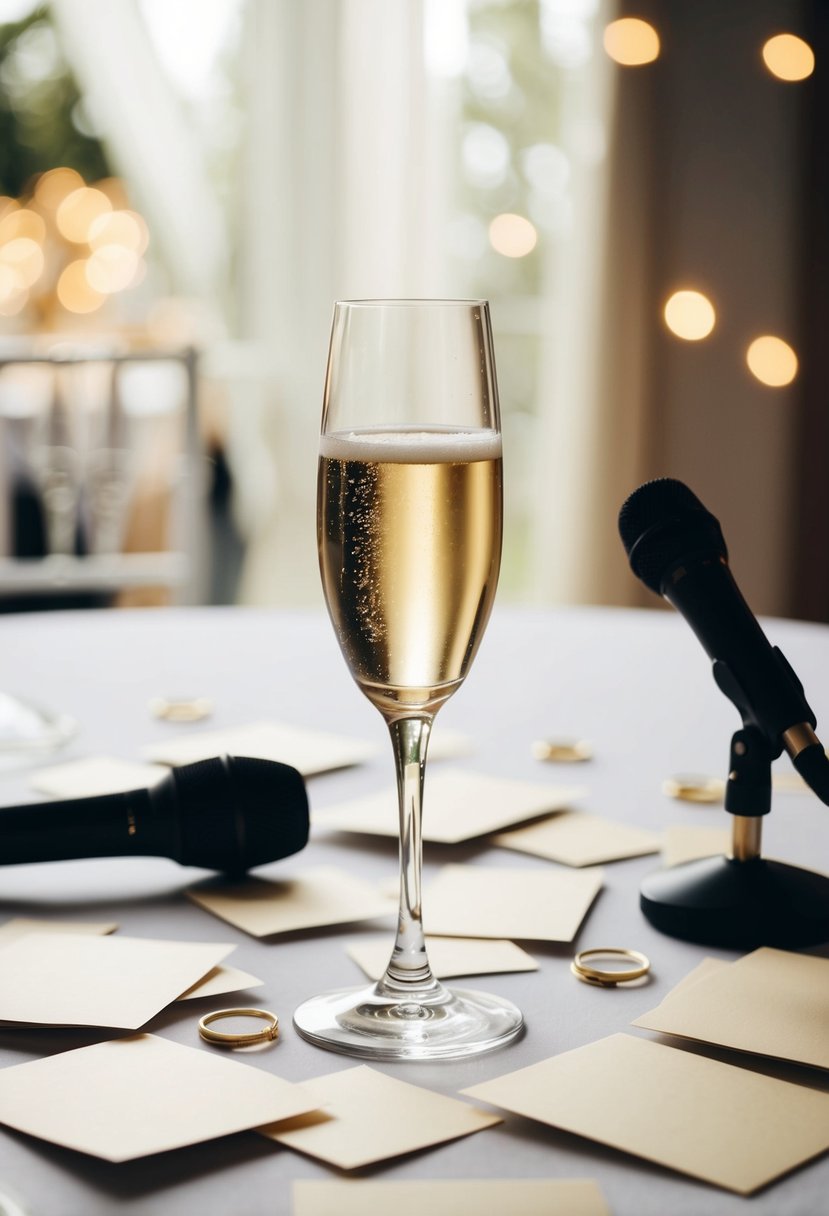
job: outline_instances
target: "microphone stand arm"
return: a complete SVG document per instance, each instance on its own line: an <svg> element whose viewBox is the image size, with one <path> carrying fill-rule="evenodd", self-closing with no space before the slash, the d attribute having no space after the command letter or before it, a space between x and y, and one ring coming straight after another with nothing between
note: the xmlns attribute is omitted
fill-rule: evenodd
<svg viewBox="0 0 829 1216"><path fill-rule="evenodd" d="M755 731L765 743L770 761L776 758L785 749L798 773L822 802L829 805L829 759L815 732L816 717L804 697L802 684L779 648L774 647L782 678L778 686L777 701L760 706L753 704L729 665L721 659L713 659L712 675L719 689L735 706L742 717L744 729ZM759 740L751 746L753 752L759 746Z"/></svg>
<svg viewBox="0 0 829 1216"><path fill-rule="evenodd" d="M745 726L732 735L729 770L725 794L725 809L733 815L731 857L734 862L749 862L759 858L761 849L762 819L771 810L771 762L773 757L763 733L755 726Z"/></svg>

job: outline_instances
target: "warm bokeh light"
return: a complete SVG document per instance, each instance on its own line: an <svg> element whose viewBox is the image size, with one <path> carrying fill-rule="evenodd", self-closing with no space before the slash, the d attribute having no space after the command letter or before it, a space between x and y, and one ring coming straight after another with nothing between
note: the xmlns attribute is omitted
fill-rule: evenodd
<svg viewBox="0 0 829 1216"><path fill-rule="evenodd" d="M75 169L61 167L45 172L39 177L35 187L34 196L39 206L50 213L54 213L67 196L84 185L82 177Z"/></svg>
<svg viewBox="0 0 829 1216"><path fill-rule="evenodd" d="M67 265L60 275L57 286L57 295L60 302L67 311L80 314L93 312L106 301L107 295L98 291L89 284L86 274L87 259L78 259Z"/></svg>
<svg viewBox="0 0 829 1216"><path fill-rule="evenodd" d="M689 341L698 341L708 336L713 330L716 319L716 313L712 303L704 294L691 290L681 290L672 294L664 306L664 318L668 327L676 336Z"/></svg>
<svg viewBox="0 0 829 1216"><path fill-rule="evenodd" d="M128 211L115 211L99 216L90 227L88 241L93 250L110 245L119 245L140 255L146 250L149 238L146 225L142 217L136 213Z"/></svg>
<svg viewBox="0 0 829 1216"><path fill-rule="evenodd" d="M30 239L40 245L44 243L46 235L46 227L42 217L32 210L24 208L10 209L0 221L0 244L22 238Z"/></svg>
<svg viewBox="0 0 829 1216"><path fill-rule="evenodd" d="M21 285L18 273L15 268L0 261L0 316L13 316L21 311L28 301L28 291Z"/></svg>
<svg viewBox="0 0 829 1216"><path fill-rule="evenodd" d="M795 378L798 368L798 360L795 352L789 344L776 336L765 335L753 340L746 353L746 362L753 375L764 384L771 387L780 387L790 384Z"/></svg>
<svg viewBox="0 0 829 1216"><path fill-rule="evenodd" d="M656 29L646 21L633 17L624 17L609 23L604 30L603 42L606 53L616 62L624 66L639 66L652 62L658 58L660 50L660 41Z"/></svg>
<svg viewBox="0 0 829 1216"><path fill-rule="evenodd" d="M138 263L138 254L133 250L119 244L109 244L101 246L95 250L85 264L85 273L88 284L95 290L104 294L111 294L125 289L133 283Z"/></svg>
<svg viewBox="0 0 829 1216"><path fill-rule="evenodd" d="M45 262L43 251L37 242L27 237L18 237L0 246L0 264L10 269L16 277L18 286L25 289L32 286L39 278L43 271Z"/></svg>
<svg viewBox="0 0 829 1216"><path fill-rule="evenodd" d="M809 44L797 36L784 32L771 38L762 47L762 57L768 69L774 76L786 81L795 82L803 80L812 75L815 65L815 56Z"/></svg>
<svg viewBox="0 0 829 1216"><path fill-rule="evenodd" d="M82 187L71 192L59 206L56 215L57 227L63 237L74 243L83 243L87 241L93 224L100 217L113 209L108 197L100 191L90 187Z"/></svg>
<svg viewBox="0 0 829 1216"><path fill-rule="evenodd" d="M526 256L535 248L537 241L537 233L533 224L522 216L511 213L502 213L494 218L489 225L489 238L491 246L498 253L511 258L520 258Z"/></svg>

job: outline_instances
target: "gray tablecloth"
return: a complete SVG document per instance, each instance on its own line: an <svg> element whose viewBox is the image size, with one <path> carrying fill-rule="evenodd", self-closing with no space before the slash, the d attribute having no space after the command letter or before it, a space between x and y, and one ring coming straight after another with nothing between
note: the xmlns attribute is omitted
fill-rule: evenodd
<svg viewBox="0 0 829 1216"><path fill-rule="evenodd" d="M684 622L672 613L597 609L536 611L497 609L470 676L438 720L473 737L477 750L461 763L478 771L540 782L588 784L585 810L657 830L673 823L730 826L724 810L671 801L660 790L665 776L688 771L725 775L737 715L713 684L706 656ZM29 695L77 717L82 730L60 759L102 754L138 759L140 746L190 728L159 722L148 714L148 700L157 695L203 694L216 700L211 728L273 718L377 741L382 746L376 761L309 781L312 810L392 784L392 761L381 719L351 682L323 612L302 615L233 609L58 614L0 618L0 688ZM704 955L735 956L662 937L647 924L638 908L638 883L658 862L653 856L606 865L605 886L572 947L524 943L542 965L538 973L484 977L464 984L506 994L524 1010L528 1033L506 1049L458 1063L381 1065L388 1073L448 1094L614 1032L629 1030L630 1020L656 1004ZM298 1081L357 1062L306 1045L290 1027L292 1008L316 991L362 982L362 974L344 952L344 943L376 926L294 934L281 941L260 942L218 921L183 897L186 886L203 875L162 859L101 859L0 869L0 919L15 915L115 920L128 935L237 943L231 962L265 979L255 1001L278 1012L285 1032L275 1049L256 1054L255 1065ZM115 1212L177 1216L275 1216L291 1212L294 1179L337 1177L328 1167L247 1133L131 1163L112 1165L0 1128L0 1187L20 1196L34 1216L93 1216ZM388 1178L591 1177L598 1180L615 1216L691 1216L745 1212L807 1216L829 1211L829 1160L814 1162L747 1200L581 1139L512 1117L498 1128L376 1167L363 1176ZM829 862L829 810L809 794L779 793L764 829L765 853L825 871ZM396 874L395 842L319 834L304 852L258 872L284 876L314 864L334 864L375 881ZM774 621L765 626L802 678L820 723L829 724L829 627ZM573 949L614 943L648 953L654 974L648 986L604 991L578 983L568 971ZM90 1032L33 1030L0 1032L0 1067L106 1038ZM448 861L538 868L551 863L478 844L425 847L426 874ZM594 743L595 760L577 768L542 765L530 755L532 740L554 734L581 735ZM202 1011L228 1002L173 1006L145 1028L182 1044L199 1045L195 1025ZM0 770L0 797L5 805L35 799L25 769Z"/></svg>

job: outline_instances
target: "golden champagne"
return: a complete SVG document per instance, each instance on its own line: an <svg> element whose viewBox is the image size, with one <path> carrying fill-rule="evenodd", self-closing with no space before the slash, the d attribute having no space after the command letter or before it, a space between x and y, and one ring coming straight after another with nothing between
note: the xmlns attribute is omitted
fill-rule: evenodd
<svg viewBox="0 0 829 1216"><path fill-rule="evenodd" d="M499 571L502 535L502 467L500 434L491 430L363 430L322 436L318 483L318 541L323 590L340 645L353 676L367 697L386 715L435 710L462 682L480 643L492 607Z"/></svg>

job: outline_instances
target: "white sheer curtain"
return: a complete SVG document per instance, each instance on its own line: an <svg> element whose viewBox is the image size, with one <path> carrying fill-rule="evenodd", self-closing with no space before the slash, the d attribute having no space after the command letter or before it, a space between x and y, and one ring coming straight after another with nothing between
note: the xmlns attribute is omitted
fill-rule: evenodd
<svg viewBox="0 0 829 1216"><path fill-rule="evenodd" d="M63 50L81 89L85 106L104 143L113 168L125 179L159 243L174 291L209 299L226 286L227 244L224 221L205 162L204 151L158 59L137 6L129 0L49 0Z"/></svg>
<svg viewBox="0 0 829 1216"><path fill-rule="evenodd" d="M443 287L433 162L439 142L430 136L421 45L421 4L371 0L250 0L244 66L247 117L241 294L244 334L266 352L263 379L251 388L246 406L237 411L234 445L237 472L244 483L248 454L262 441L274 460L275 480L267 503L251 492L244 515L250 542L241 598L252 603L309 603L319 599L314 520L317 439L331 310L333 299L441 294Z"/></svg>

